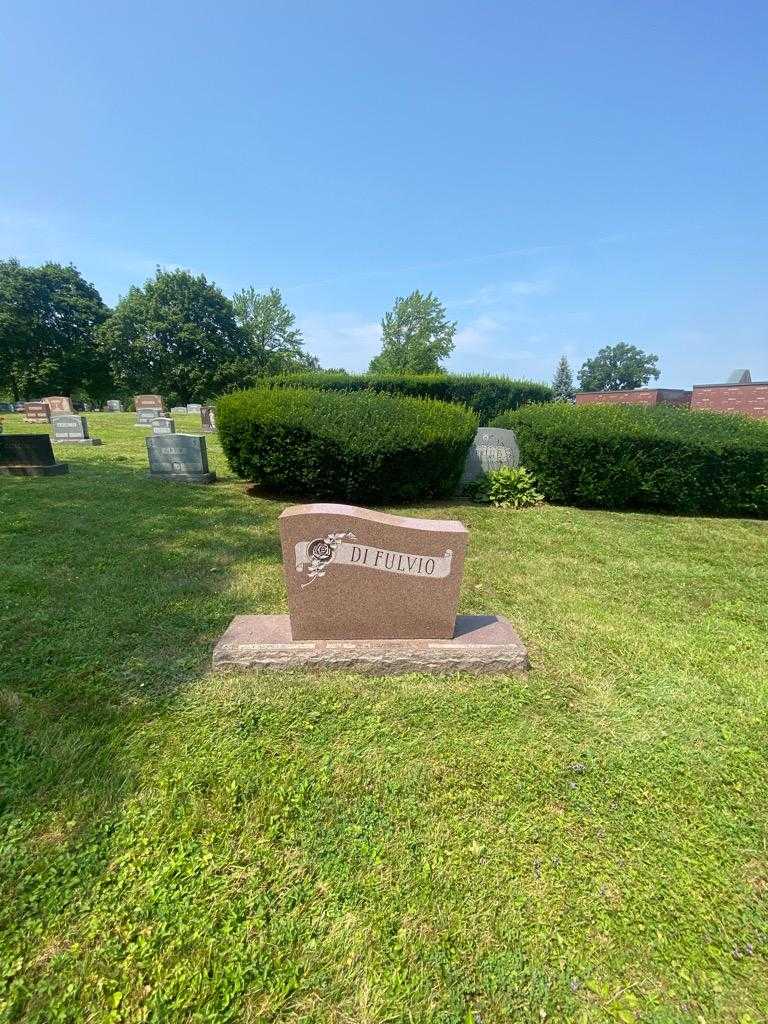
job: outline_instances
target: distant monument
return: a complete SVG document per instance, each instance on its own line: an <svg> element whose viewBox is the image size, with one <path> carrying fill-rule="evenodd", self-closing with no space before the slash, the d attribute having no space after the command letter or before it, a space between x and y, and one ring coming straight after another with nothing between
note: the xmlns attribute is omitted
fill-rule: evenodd
<svg viewBox="0 0 768 1024"><path fill-rule="evenodd" d="M106 403L106 412L123 412L122 402L118 400L108 400Z"/></svg>
<svg viewBox="0 0 768 1024"><path fill-rule="evenodd" d="M279 524L290 615L244 615L236 617L214 649L214 667L238 666L256 669L282 667L340 669L377 674L462 671L499 674L528 668L527 651L508 620L490 615L456 616L468 533L459 521L409 518L338 504L320 503L290 507L281 514Z"/></svg>
<svg viewBox="0 0 768 1024"><path fill-rule="evenodd" d="M40 401L32 401L25 403L24 411L24 421L30 423L46 423L50 422L50 409L47 403Z"/></svg>
<svg viewBox="0 0 768 1024"><path fill-rule="evenodd" d="M68 414L74 412L70 397L62 396L43 397L42 401L48 406L50 416L58 414Z"/></svg>

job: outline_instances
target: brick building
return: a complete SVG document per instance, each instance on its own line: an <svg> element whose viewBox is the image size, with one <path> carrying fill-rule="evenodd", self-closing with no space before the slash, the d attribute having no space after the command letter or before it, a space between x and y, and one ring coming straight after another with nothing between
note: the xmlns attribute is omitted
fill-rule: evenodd
<svg viewBox="0 0 768 1024"><path fill-rule="evenodd" d="M694 385L691 407L696 410L723 412L735 412L758 418L768 418L768 381L750 383L730 384Z"/></svg>
<svg viewBox="0 0 768 1024"><path fill-rule="evenodd" d="M620 404L650 406L665 405L688 406L691 402L691 392L683 389L643 388L631 390L600 392L578 392L575 397L576 405L601 404Z"/></svg>

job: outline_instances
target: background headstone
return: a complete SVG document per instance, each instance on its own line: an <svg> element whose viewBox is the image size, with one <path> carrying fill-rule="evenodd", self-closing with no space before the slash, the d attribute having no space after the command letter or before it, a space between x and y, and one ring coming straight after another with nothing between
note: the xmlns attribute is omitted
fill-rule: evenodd
<svg viewBox="0 0 768 1024"><path fill-rule="evenodd" d="M136 426L149 427L153 425L154 420L162 415L160 410L152 408L143 408L138 410L137 411Z"/></svg>
<svg viewBox="0 0 768 1024"><path fill-rule="evenodd" d="M212 433L216 431L215 410L213 406L202 406L200 414L201 418L202 429L204 433Z"/></svg>
<svg viewBox="0 0 768 1024"><path fill-rule="evenodd" d="M46 423L50 422L50 413L49 406L44 401L33 401L25 403L24 414L24 418L25 422L36 423Z"/></svg>
<svg viewBox="0 0 768 1024"><path fill-rule="evenodd" d="M0 438L0 473L14 475L60 475L68 472L68 463L56 463L50 437L46 434L3 434Z"/></svg>
<svg viewBox="0 0 768 1024"><path fill-rule="evenodd" d="M53 438L54 442L60 444L68 443L86 445L98 445L102 443L100 439L90 437L86 417L81 415L73 414L52 415Z"/></svg>
<svg viewBox="0 0 768 1024"><path fill-rule="evenodd" d="M280 516L279 523L293 640L422 639L449 639L453 637L468 531L459 521L414 519L337 504L311 504L287 508Z"/></svg>
<svg viewBox="0 0 768 1024"><path fill-rule="evenodd" d="M134 397L134 407L137 413L143 409L152 409L156 410L156 415L163 415L165 407L161 395L138 395Z"/></svg>
<svg viewBox="0 0 768 1024"><path fill-rule="evenodd" d="M16 411L15 406L11 403L4 402L0 402L0 413L13 413Z"/></svg>
<svg viewBox="0 0 768 1024"><path fill-rule="evenodd" d="M174 419L167 417L157 417L152 422L153 432L155 435L170 434L175 434L175 423Z"/></svg>
<svg viewBox="0 0 768 1024"><path fill-rule="evenodd" d="M171 408L171 415L178 415L187 414L188 410L188 406L175 406Z"/></svg>
<svg viewBox="0 0 768 1024"><path fill-rule="evenodd" d="M201 411L202 407L201 403L187 403L186 409L188 413L198 413Z"/></svg>
<svg viewBox="0 0 768 1024"><path fill-rule="evenodd" d="M213 483L217 475L209 470L205 437L196 435L172 434L167 436L157 435L146 438L150 470L150 478L178 482L201 483Z"/></svg>
<svg viewBox="0 0 768 1024"><path fill-rule="evenodd" d="M123 410L122 402L118 400L108 400L106 403L106 412L122 412Z"/></svg>
<svg viewBox="0 0 768 1024"><path fill-rule="evenodd" d="M485 473L505 466L512 467L519 467L520 455L515 433L511 430L502 428L480 427L477 432L467 456L460 484L460 488Z"/></svg>
<svg viewBox="0 0 768 1024"><path fill-rule="evenodd" d="M42 401L48 405L49 411L51 416L59 414L68 414L73 413L73 406L70 398L65 396L52 396L43 398Z"/></svg>

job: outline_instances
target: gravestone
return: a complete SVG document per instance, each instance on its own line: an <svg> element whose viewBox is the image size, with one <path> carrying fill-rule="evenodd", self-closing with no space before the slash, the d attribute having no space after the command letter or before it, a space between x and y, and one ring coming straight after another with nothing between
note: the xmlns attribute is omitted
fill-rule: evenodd
<svg viewBox="0 0 768 1024"><path fill-rule="evenodd" d="M150 469L150 478L175 482L208 484L216 481L216 474L209 470L205 438L197 435L174 434L165 436L157 435L146 438Z"/></svg>
<svg viewBox="0 0 768 1024"><path fill-rule="evenodd" d="M40 401L25 402L24 417L25 422L32 423L46 423L50 422L50 411L47 403Z"/></svg>
<svg viewBox="0 0 768 1024"><path fill-rule="evenodd" d="M137 413L142 409L152 409L157 410L157 415L162 415L164 411L164 403L162 397L158 395L138 395L134 397L134 407Z"/></svg>
<svg viewBox="0 0 768 1024"><path fill-rule="evenodd" d="M504 467L518 467L520 460L519 449L514 431L508 429L488 427L480 427L477 432L467 455L460 483L460 488L485 473Z"/></svg>
<svg viewBox="0 0 768 1024"><path fill-rule="evenodd" d="M0 402L0 413L13 413L16 411L15 406L11 403L4 402Z"/></svg>
<svg viewBox="0 0 768 1024"><path fill-rule="evenodd" d="M200 403L187 403L186 409L188 413L193 414L201 412L202 406Z"/></svg>
<svg viewBox="0 0 768 1024"><path fill-rule="evenodd" d="M48 406L50 416L61 414L70 414L74 411L70 397L60 396L44 397L42 400Z"/></svg>
<svg viewBox="0 0 768 1024"><path fill-rule="evenodd" d="M106 403L106 412L123 412L123 407L121 401L117 400L108 400Z"/></svg>
<svg viewBox="0 0 768 1024"><path fill-rule="evenodd" d="M338 504L311 504L288 508L280 515L279 526L290 615L242 615L235 618L216 646L213 659L215 668L333 668L378 674L427 671L505 672L528 668L527 651L508 620L492 615L456 616L468 532L459 521L415 519Z"/></svg>
<svg viewBox="0 0 768 1024"><path fill-rule="evenodd" d="M89 435L87 420L85 416L73 414L52 415L53 439L54 443L61 444L101 445L101 439L93 438Z"/></svg>
<svg viewBox="0 0 768 1024"><path fill-rule="evenodd" d="M201 420L203 433L212 433L216 431L215 410L213 406L203 406L201 409Z"/></svg>
<svg viewBox="0 0 768 1024"><path fill-rule="evenodd" d="M135 426L144 427L151 427L156 419L162 415L161 410L150 408L142 408L144 409L137 410Z"/></svg>
<svg viewBox="0 0 768 1024"><path fill-rule="evenodd" d="M188 406L175 406L171 408L171 415L183 415L187 414L188 410Z"/></svg>
<svg viewBox="0 0 768 1024"><path fill-rule="evenodd" d="M174 419L166 417L157 417L152 421L153 435L171 434L175 434L175 423Z"/></svg>
<svg viewBox="0 0 768 1024"><path fill-rule="evenodd" d="M69 464L56 462L53 451L50 437L46 434L3 434L0 438L0 474L25 476L42 475L60 475L68 472Z"/></svg>

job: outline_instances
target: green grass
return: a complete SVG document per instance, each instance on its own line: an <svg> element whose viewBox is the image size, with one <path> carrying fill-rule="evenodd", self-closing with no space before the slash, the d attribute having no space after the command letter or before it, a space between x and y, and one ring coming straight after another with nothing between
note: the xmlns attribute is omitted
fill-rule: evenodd
<svg viewBox="0 0 768 1024"><path fill-rule="evenodd" d="M0 480L0 1020L50 1022L443 1022L453 1024L556 1021L673 1024L765 1021L768 1004L768 668L768 523L543 508L516 513L463 504L416 507L405 512L463 519L471 532L461 611L505 613L529 644L534 669L527 678L305 676L288 674L212 676L211 647L235 613L286 611L276 524L282 503L250 497L228 470L215 437L207 439L217 486L192 487L148 481L143 436L128 414L88 417L102 448L56 450L72 464L66 478ZM6 415L7 431L35 430ZM199 426L193 416L177 418L180 429Z"/></svg>

